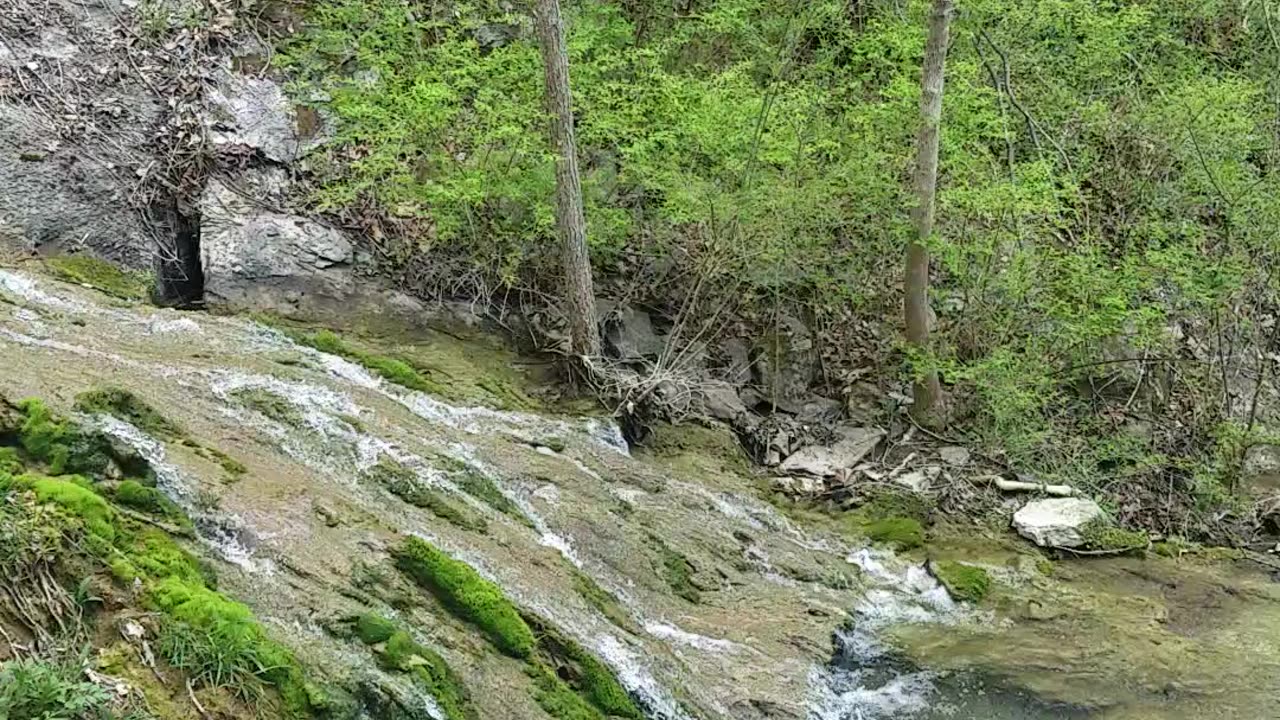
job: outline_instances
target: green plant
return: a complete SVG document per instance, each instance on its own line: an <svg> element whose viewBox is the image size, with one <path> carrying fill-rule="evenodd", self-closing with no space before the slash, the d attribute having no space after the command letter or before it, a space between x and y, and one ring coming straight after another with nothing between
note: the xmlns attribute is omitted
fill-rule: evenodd
<svg viewBox="0 0 1280 720"><path fill-rule="evenodd" d="M85 679L83 667L69 663L59 663L30 659L19 659L0 664L0 718L7 720L79 720L90 718L110 717L107 708L110 698L104 689Z"/></svg>
<svg viewBox="0 0 1280 720"><path fill-rule="evenodd" d="M114 498L119 504L146 512L163 515L174 514L178 511L176 506L161 492L155 488L146 486L134 479L127 479L116 488Z"/></svg>
<svg viewBox="0 0 1280 720"><path fill-rule="evenodd" d="M504 652L518 658L529 657L535 646L534 636L517 609L503 594L499 587L482 577L466 563L453 559L419 538L409 537L395 552L396 564L399 569L435 595L451 611L480 628Z"/></svg>
<svg viewBox="0 0 1280 720"><path fill-rule="evenodd" d="M84 478L77 476L67 476L59 478L32 476L18 479L31 488L39 501L56 505L83 524L87 532L107 542L113 541L117 535L114 523L114 512L104 499L86 486L88 482Z"/></svg>

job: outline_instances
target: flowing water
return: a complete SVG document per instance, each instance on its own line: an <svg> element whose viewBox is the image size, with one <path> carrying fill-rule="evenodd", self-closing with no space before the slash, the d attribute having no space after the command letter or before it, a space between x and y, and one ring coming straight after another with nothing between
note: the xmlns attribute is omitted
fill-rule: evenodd
<svg viewBox="0 0 1280 720"><path fill-rule="evenodd" d="M87 292L0 268L0 352L5 360L0 390L9 396L40 395L65 408L77 392L109 383L131 389L188 430L190 435L245 464L249 473L237 481L190 447L158 439L114 417L90 420L152 461L160 488L189 512L209 553L229 565L225 585L318 667L340 674L381 672L323 629L327 618L360 612L378 599L354 578L375 577L397 537L415 533L461 559L608 663L652 718L804 718L808 720L868 720L884 718L1039 718L1083 716L1083 710L1037 700L1007 673L996 683L982 664L926 661L909 648L937 646L935 635L898 642L903 626L959 638L1001 627L1008 619L952 601L918 557L903 558L833 534L801 527L756 497L751 479L703 464L673 464L632 457L613 422L467 407L387 383L356 363L305 347L253 321L114 304ZM404 619L424 628L472 687L484 718L539 717L539 712L510 689L525 682L509 662L475 650L477 640L464 626L412 610ZM488 521L485 534L455 527L361 479L388 458L411 470L417 481ZM461 466L485 476L529 520L525 524L464 491L458 481ZM575 571L617 596L630 623L612 622L575 590ZM674 553L688 561L700 601L683 598L662 574L663 560ZM258 390L284 402L288 412L266 413L240 398ZM432 712L432 701L402 686L402 696Z"/></svg>

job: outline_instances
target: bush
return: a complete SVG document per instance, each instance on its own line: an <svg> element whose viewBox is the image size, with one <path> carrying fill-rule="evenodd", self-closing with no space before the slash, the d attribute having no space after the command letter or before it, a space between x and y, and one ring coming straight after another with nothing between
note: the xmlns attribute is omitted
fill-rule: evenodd
<svg viewBox="0 0 1280 720"><path fill-rule="evenodd" d="M449 557L419 538L409 537L395 553L397 567L437 597L451 611L483 630L501 651L518 658L528 658L535 647L534 635L514 604L506 598L498 586L482 577L467 564Z"/></svg>

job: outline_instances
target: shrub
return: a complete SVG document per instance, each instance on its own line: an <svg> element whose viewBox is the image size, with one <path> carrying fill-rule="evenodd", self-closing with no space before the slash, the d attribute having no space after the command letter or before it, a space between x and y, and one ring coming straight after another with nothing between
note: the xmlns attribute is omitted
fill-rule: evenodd
<svg viewBox="0 0 1280 720"><path fill-rule="evenodd" d="M7 720L80 720L84 718L103 717L110 698L106 691L95 684L82 679L83 671L78 666L23 658L0 664L0 718Z"/></svg>
<svg viewBox="0 0 1280 720"><path fill-rule="evenodd" d="M530 656L535 646L533 633L513 603L506 598L498 586L482 577L466 563L453 559L419 538L409 537L396 552L396 562L399 569L435 595L449 610L483 630L500 650L515 657L525 658Z"/></svg>

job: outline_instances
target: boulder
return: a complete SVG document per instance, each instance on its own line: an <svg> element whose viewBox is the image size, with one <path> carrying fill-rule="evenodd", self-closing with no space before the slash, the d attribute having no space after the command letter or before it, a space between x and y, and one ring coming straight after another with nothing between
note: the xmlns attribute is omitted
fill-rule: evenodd
<svg viewBox="0 0 1280 720"><path fill-rule="evenodd" d="M702 409L709 417L731 423L735 422L747 416L749 412L736 390L731 384L721 381L707 381L699 387Z"/></svg>
<svg viewBox="0 0 1280 720"><path fill-rule="evenodd" d="M161 106L134 72L98 72L116 63L106 42L118 34L116 12L103 4L53 0L38 7L15 4L8 8L9 33L0 20L0 166L0 244L22 252L59 253L86 252L135 268L150 267L154 246L143 217L129 207L140 170L152 162L150 136L161 115Z"/></svg>
<svg viewBox="0 0 1280 720"><path fill-rule="evenodd" d="M810 497L818 495L825 491L825 484L821 479L809 476L799 475L795 476L783 476L775 478L772 483L774 489L792 497Z"/></svg>
<svg viewBox="0 0 1280 720"><path fill-rule="evenodd" d="M954 467L962 467L969 464L971 457L971 452L966 448L959 446L945 446L938 449L939 458L944 464Z"/></svg>
<svg viewBox="0 0 1280 720"><path fill-rule="evenodd" d="M766 400L784 409L790 407L792 412L810 397L809 388L818 377L819 359L810 331L803 322L791 315L782 314L776 329L766 334L752 352L757 382L762 388Z"/></svg>
<svg viewBox="0 0 1280 720"><path fill-rule="evenodd" d="M723 379L733 385L740 387L751 381L751 371L750 349L744 340L737 338L731 338L720 344L720 353L725 363Z"/></svg>
<svg viewBox="0 0 1280 720"><path fill-rule="evenodd" d="M616 358L627 361L656 359L664 350L666 343L665 338L655 332L649 314L630 305L616 305L609 301L597 301L597 307L603 328L603 339L609 353Z"/></svg>
<svg viewBox="0 0 1280 720"><path fill-rule="evenodd" d="M205 119L210 138L215 145L248 147L261 152L266 159L280 163L291 163L300 156L304 144L298 130L298 119L293 105L276 82L267 78L243 75L232 71L223 71L217 78L217 82L208 92L208 109Z"/></svg>
<svg viewBox="0 0 1280 720"><path fill-rule="evenodd" d="M1083 529L1092 522L1105 518L1105 513L1097 503L1089 499L1072 497L1044 499L1028 502L1013 515L1013 526L1019 534L1043 547L1074 548L1084 544Z"/></svg>
<svg viewBox="0 0 1280 720"><path fill-rule="evenodd" d="M851 469L876 446L886 433L878 428L845 427L837 430L837 439L828 445L812 445L802 448L788 456L781 464L781 470L790 473L805 473L821 477L835 476L842 471Z"/></svg>
<svg viewBox="0 0 1280 720"><path fill-rule="evenodd" d="M212 178L201 198L201 252L207 302L212 305L281 311L280 304L296 305L314 296L340 301L355 290L353 245L340 231L310 219L269 209L273 195L284 184L283 171L271 170L243 177L244 183L235 185L224 179Z"/></svg>

